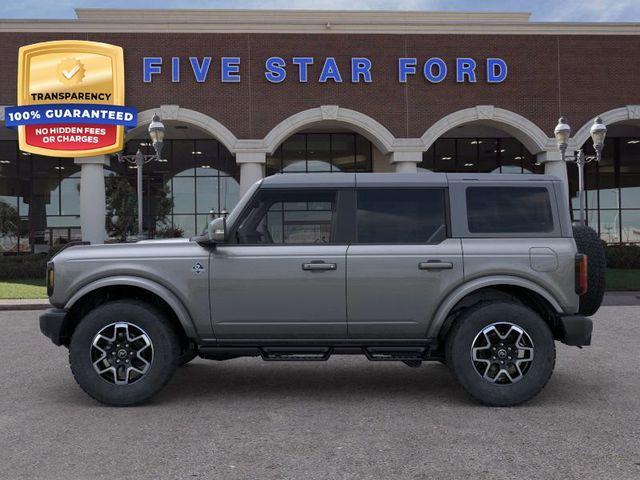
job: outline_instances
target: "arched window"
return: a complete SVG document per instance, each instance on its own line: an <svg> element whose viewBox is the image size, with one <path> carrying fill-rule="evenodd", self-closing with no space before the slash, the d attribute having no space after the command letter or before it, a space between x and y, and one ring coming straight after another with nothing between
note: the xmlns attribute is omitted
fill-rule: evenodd
<svg viewBox="0 0 640 480"><path fill-rule="evenodd" d="M349 132L341 133L309 133L296 133L284 141L273 154L267 157L266 170L266 175L277 173L304 173L327 172L372 172L373 148L371 142L361 135Z"/></svg>
<svg viewBox="0 0 640 480"><path fill-rule="evenodd" d="M162 160L150 162L143 167L143 182L145 226L154 236L192 236L198 234L207 226L210 212L218 215L224 210L230 211L239 200L239 169L235 159L221 143L214 139L203 139L165 140L162 152ZM136 168L128 163L115 165L112 159L112 167L116 168L119 176L127 178L135 189ZM132 155L139 148L146 154L152 154L152 148L145 140L131 140L126 145L125 152Z"/></svg>
<svg viewBox="0 0 640 480"><path fill-rule="evenodd" d="M508 137L446 137L437 139L429 150L423 154L423 160L417 167L438 172L467 172L490 173L543 173L543 168L540 164L536 163L535 156L530 153L521 142L514 138Z"/></svg>

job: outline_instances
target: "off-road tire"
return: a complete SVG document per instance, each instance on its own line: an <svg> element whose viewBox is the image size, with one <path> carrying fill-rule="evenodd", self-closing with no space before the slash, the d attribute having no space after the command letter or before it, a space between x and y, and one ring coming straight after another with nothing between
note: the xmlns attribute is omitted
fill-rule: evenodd
<svg viewBox="0 0 640 480"><path fill-rule="evenodd" d="M171 378L176 368L180 352L178 337L169 321L161 311L146 303L134 300L120 300L103 304L92 310L80 321L72 336L69 348L69 360L72 373L77 383L89 396L102 403L113 406L132 406L145 402L162 389ZM90 354L93 340L100 331L114 322L126 322L145 331L152 343L153 358L147 372L135 382L124 385L117 385L100 376L94 368Z"/></svg>
<svg viewBox="0 0 640 480"><path fill-rule="evenodd" d="M586 293L580 296L579 307L579 313L586 316L590 316L596 313L602 303L605 290L606 258L604 247L596 231L590 227L582 225L573 225L573 232L574 238L579 253L587 254L587 271L588 289Z"/></svg>
<svg viewBox="0 0 640 480"><path fill-rule="evenodd" d="M504 301L482 302L462 313L447 335L445 345L446 362L453 376L470 395L484 405L502 407L518 405L535 397L546 385L554 369L556 354L553 336L547 324L536 312L521 304ZM512 324L524 330L533 341L533 358L525 374L517 382L503 385L494 383L484 379L478 372L472 360L472 345L477 336L487 327L500 322Z"/></svg>

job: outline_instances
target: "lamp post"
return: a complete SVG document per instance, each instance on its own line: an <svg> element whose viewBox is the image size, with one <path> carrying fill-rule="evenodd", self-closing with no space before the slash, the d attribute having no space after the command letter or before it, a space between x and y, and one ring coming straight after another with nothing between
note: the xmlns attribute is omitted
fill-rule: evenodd
<svg viewBox="0 0 640 480"><path fill-rule="evenodd" d="M607 129L600 117L597 117L590 129L590 132L596 156L586 156L582 149L569 156L566 152L571 132L571 129L565 117L561 117L559 120L554 132L558 147L561 153L563 161L574 161L578 169L578 186L580 210L580 216L579 221L580 225L585 225L585 206L584 175L584 166L592 161L600 162Z"/></svg>
<svg viewBox="0 0 640 480"><path fill-rule="evenodd" d="M137 192L138 214L138 238L142 238L143 226L143 188L142 175L143 165L152 161L161 159L161 154L165 132L165 127L158 115L154 114L152 121L148 128L148 132L155 152L153 155L144 155L139 148L135 155L127 155L117 154L118 161L122 162L126 162L134 165L137 170Z"/></svg>

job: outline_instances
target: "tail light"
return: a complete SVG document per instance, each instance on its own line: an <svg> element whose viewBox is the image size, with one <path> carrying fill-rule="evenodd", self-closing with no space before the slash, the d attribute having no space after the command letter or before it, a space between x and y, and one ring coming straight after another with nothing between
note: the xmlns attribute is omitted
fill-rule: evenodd
<svg viewBox="0 0 640 480"><path fill-rule="evenodd" d="M47 292L47 296L49 296L50 297L53 293L55 278L54 263L50 262L47 266L46 280Z"/></svg>
<svg viewBox="0 0 640 480"><path fill-rule="evenodd" d="M587 255L583 254L577 254L575 257L575 291L578 295L582 295L586 293L588 289L587 266Z"/></svg>

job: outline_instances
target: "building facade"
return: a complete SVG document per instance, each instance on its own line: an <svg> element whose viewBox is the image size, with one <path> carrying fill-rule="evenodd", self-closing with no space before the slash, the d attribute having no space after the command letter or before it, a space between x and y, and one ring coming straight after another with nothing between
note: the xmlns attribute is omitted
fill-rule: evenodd
<svg viewBox="0 0 640 480"><path fill-rule="evenodd" d="M590 163L586 171L588 221L608 243L640 243L640 31L640 24L570 24L529 22L529 14L476 13L175 10L152 11L79 9L74 20L0 20L0 54L4 61L0 77L0 105L15 105L18 49L24 45L51 40L78 39L121 45L125 53L126 105L139 109L138 127L127 132L125 153L151 149L145 130L156 112L168 128L161 161L144 166L145 229L153 236L193 235L205 228L209 212L229 211L251 184L266 175L301 172L489 172L550 173L566 181L573 209L577 208L575 165L562 163L552 134L559 116L566 116L573 128L569 150L583 148L590 153L589 126L600 115L609 129L601 163ZM80 159L42 157L19 151L15 130L0 126L0 252L38 252L83 237L93 241L124 238L128 227L124 217L135 212L135 168L108 156Z"/></svg>

